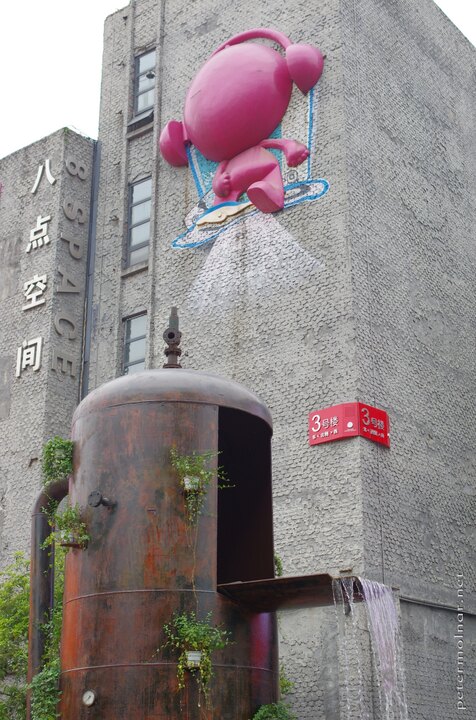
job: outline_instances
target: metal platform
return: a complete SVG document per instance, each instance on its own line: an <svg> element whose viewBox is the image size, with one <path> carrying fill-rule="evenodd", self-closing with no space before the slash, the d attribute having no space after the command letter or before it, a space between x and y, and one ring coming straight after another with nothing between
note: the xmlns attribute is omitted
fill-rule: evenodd
<svg viewBox="0 0 476 720"><path fill-rule="evenodd" d="M251 610L259 612L273 612L278 610L330 606L334 604L332 585L333 578L329 573L291 577L282 577L270 579L222 584L217 586L217 591L237 603L246 606ZM354 578L354 601L361 600L357 578Z"/></svg>

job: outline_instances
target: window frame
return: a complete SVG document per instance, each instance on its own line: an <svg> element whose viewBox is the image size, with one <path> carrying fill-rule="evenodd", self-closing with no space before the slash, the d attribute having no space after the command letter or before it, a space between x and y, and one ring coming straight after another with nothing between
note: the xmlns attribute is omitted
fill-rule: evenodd
<svg viewBox="0 0 476 720"><path fill-rule="evenodd" d="M134 118L139 118L145 115L149 116L149 115L153 114L156 95L156 84L154 83L153 87L139 93L140 78L152 71L154 74L155 81L157 77L155 68L156 64L156 57L155 57L153 67L149 68L147 71L140 73L140 61L146 56L153 53L156 53L156 48L152 48L134 58L134 83L133 112ZM153 97L152 104L139 110L139 97L153 89Z"/></svg>
<svg viewBox="0 0 476 720"><path fill-rule="evenodd" d="M131 259L132 253L145 247L149 247L151 237L150 226L152 215L152 177L149 176L135 182L129 183L128 196L128 221L127 242L125 264L127 268L133 267L143 262L148 262L149 252L146 259L131 264ZM132 247L132 231L136 228L149 222L149 234L148 239ZM146 202L150 202L150 210L148 218L139 221L133 224L132 219L133 209ZM133 196L134 188L147 181L150 181L150 196L144 198L137 202L133 203Z"/></svg>
<svg viewBox="0 0 476 720"><path fill-rule="evenodd" d="M122 363L122 368L121 375L127 375L131 374L126 370L130 367L142 363L144 364L144 370L146 369L147 341L147 320L146 323L145 334L132 337L127 339L128 332L127 331L127 324L133 320L140 317L147 318L147 312L140 312L123 318L123 340ZM145 340L144 347L144 358L130 362L126 362L127 350L131 343L142 339Z"/></svg>

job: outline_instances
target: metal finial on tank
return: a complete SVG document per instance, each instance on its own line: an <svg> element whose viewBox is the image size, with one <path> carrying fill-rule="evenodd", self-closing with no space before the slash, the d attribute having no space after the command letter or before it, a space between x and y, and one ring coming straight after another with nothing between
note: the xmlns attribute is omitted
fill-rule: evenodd
<svg viewBox="0 0 476 720"><path fill-rule="evenodd" d="M163 350L167 358L167 362L163 366L163 368L180 368L182 367L179 361L182 351L180 347L181 333L179 330L179 321L177 307L173 306L171 309L171 313L169 319L169 327L164 331L163 338L168 347Z"/></svg>

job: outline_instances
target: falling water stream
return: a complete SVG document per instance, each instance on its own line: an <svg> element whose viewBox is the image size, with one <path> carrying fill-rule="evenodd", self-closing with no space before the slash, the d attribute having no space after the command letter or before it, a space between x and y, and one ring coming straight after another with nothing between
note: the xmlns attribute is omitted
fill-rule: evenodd
<svg viewBox="0 0 476 720"><path fill-rule="evenodd" d="M342 640L342 650L345 680L345 699L347 711L346 719L356 718L353 707L357 707L361 720L408 720L408 709L406 704L403 659L397 607L392 589L377 582L359 578L342 578L333 581L334 602ZM372 665L378 699L379 712L375 713L375 703L372 698L372 691L364 681L365 669L362 657L363 647L363 639L360 635L356 616L357 600L365 613L372 653ZM356 584L359 590L356 595Z"/></svg>

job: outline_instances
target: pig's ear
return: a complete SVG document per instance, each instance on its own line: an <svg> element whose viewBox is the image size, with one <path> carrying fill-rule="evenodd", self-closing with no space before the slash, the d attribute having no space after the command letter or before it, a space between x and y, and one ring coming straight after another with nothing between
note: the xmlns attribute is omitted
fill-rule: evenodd
<svg viewBox="0 0 476 720"><path fill-rule="evenodd" d="M289 72L292 79L304 95L318 82L323 70L324 58L320 50L310 45L304 44L291 44L286 49L286 59Z"/></svg>
<svg viewBox="0 0 476 720"><path fill-rule="evenodd" d="M182 122L173 120L168 122L161 132L159 140L159 146L161 154L168 163L174 166L184 166L188 165L188 160L185 145L184 127Z"/></svg>

